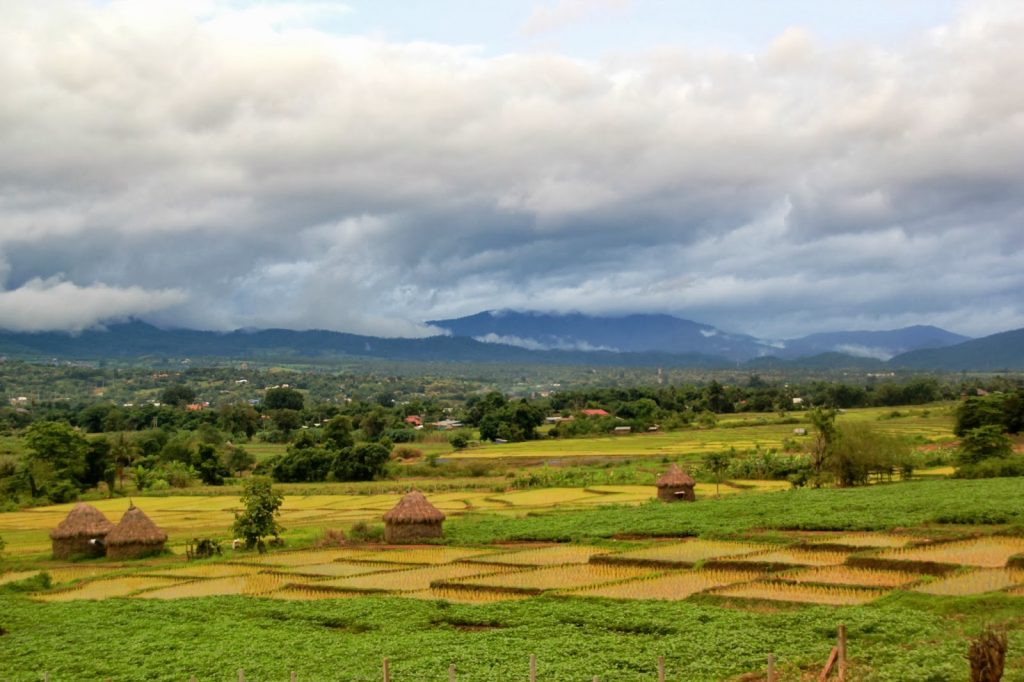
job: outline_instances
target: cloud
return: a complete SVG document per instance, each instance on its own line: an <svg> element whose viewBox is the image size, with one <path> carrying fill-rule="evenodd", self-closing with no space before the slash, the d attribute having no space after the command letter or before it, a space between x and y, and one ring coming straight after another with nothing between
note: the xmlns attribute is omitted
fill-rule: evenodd
<svg viewBox="0 0 1024 682"><path fill-rule="evenodd" d="M115 288L103 285L81 286L54 278L44 280L36 278L13 290L0 291L0 329L19 332L35 332L60 330L79 331L95 326L102 321L150 313L183 302L186 297L183 292L175 290L148 291L139 287Z"/></svg>
<svg viewBox="0 0 1024 682"><path fill-rule="evenodd" d="M560 30L577 23L599 12L621 9L631 4L631 0L557 0L554 4L536 6L521 28L521 32L528 36L535 36Z"/></svg>
<svg viewBox="0 0 1024 682"><path fill-rule="evenodd" d="M61 286L111 302L79 317L69 305L59 311L72 330L109 316L140 314L159 323L216 329L275 326L417 336L436 332L420 322L498 308L570 310L592 313L669 312L727 329L778 338L843 328L878 329L928 322L973 336L1024 325L1024 243L1024 91L1005 80L1024 69L1024 12L1015 4L970 6L960 19L897 47L819 45L807 31L789 29L762 53L696 52L679 45L588 61L548 52L491 56L463 46L399 42L322 30L312 14L298 16L281 3L242 4L54 1L5 7L0 58L0 251L8 294ZM592 10L589 4L545 5L551 17Z"/></svg>
<svg viewBox="0 0 1024 682"><path fill-rule="evenodd" d="M588 342L574 339L567 339L559 337L553 337L546 341L512 335L501 335L492 332L485 335L473 337L477 342L497 344L519 347L529 350L554 350L577 351L616 351L617 349L606 346L592 344Z"/></svg>

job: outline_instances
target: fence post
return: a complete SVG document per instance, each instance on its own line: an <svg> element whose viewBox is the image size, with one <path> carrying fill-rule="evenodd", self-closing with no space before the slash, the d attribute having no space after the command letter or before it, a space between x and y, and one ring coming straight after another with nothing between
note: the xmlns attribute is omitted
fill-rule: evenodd
<svg viewBox="0 0 1024 682"><path fill-rule="evenodd" d="M48 672L44 672L43 675L43 682L49 682L49 677Z"/></svg>
<svg viewBox="0 0 1024 682"><path fill-rule="evenodd" d="M845 624L840 623L838 627L838 640L837 644L838 654L838 678L839 682L845 682L846 678L846 629Z"/></svg>
<svg viewBox="0 0 1024 682"><path fill-rule="evenodd" d="M190 675L189 682L197 682L195 675Z"/></svg>
<svg viewBox="0 0 1024 682"><path fill-rule="evenodd" d="M769 654L767 658L767 682L776 682L775 669L775 660L773 654Z"/></svg>
<svg viewBox="0 0 1024 682"><path fill-rule="evenodd" d="M389 662L387 657L383 657L382 665L383 669L383 682L390 682L389 666Z"/></svg>
<svg viewBox="0 0 1024 682"><path fill-rule="evenodd" d="M290 677L289 678L290 682L296 682L297 680L297 676L295 671L291 671L290 673Z"/></svg>
<svg viewBox="0 0 1024 682"><path fill-rule="evenodd" d="M240 668L238 670L238 682L245 682L245 676L244 669Z"/></svg>
<svg viewBox="0 0 1024 682"><path fill-rule="evenodd" d="M529 678L530 682L536 682L536 655L531 653L529 661Z"/></svg>
<svg viewBox="0 0 1024 682"><path fill-rule="evenodd" d="M455 676L455 665L450 663L448 671L448 676L449 682L455 682L456 677Z"/></svg>
<svg viewBox="0 0 1024 682"><path fill-rule="evenodd" d="M657 660L658 682L665 682L665 660L663 656L659 656Z"/></svg>

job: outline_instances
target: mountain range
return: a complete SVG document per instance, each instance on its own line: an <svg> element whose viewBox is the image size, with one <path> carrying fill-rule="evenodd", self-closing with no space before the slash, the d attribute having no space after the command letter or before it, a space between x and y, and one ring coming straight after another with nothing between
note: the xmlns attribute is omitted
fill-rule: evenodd
<svg viewBox="0 0 1024 682"><path fill-rule="evenodd" d="M920 326L888 331L843 331L772 342L667 315L632 315L621 317L601 317L578 314L562 315L500 311L429 323L448 334L417 339L376 337L321 330L300 331L279 329L220 332L159 328L135 319L77 333L0 331L0 354L10 357L131 360L179 358L283 359L314 358L319 359L370 358L411 361L723 368L741 365L752 369L778 367L939 370L1024 371L1024 328L973 340L935 327Z"/></svg>

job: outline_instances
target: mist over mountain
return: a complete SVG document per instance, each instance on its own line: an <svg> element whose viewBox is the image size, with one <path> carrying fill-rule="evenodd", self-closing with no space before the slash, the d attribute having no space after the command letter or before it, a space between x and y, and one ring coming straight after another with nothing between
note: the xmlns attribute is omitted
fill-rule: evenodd
<svg viewBox="0 0 1024 682"><path fill-rule="evenodd" d="M825 333L818 333L785 341L775 354L784 358L797 358L826 353L841 353L852 356L888 360L894 356L918 349L947 347L967 341L971 338L936 327L919 325L900 329L881 331L844 331Z"/></svg>

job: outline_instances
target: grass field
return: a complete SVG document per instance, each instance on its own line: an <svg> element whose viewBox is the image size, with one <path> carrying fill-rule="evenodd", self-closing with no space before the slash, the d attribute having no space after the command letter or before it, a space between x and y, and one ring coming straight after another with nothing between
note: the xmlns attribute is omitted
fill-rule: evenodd
<svg viewBox="0 0 1024 682"><path fill-rule="evenodd" d="M808 428L803 412L795 412L788 415L799 423L777 424L778 416L774 414L756 413L737 415L723 415L715 428L704 429L694 428L665 432L577 438L551 439L505 444L486 444L445 455L449 459L518 459L557 460L562 458L637 457L651 456L674 457L696 456L732 448L742 452L758 446L765 448L781 448L784 440L790 439L802 444L807 442L811 436L794 435L794 428ZM941 443L953 440L953 404L944 404L922 408L869 408L844 411L838 417L838 422L869 422L880 431L905 437L919 443Z"/></svg>

